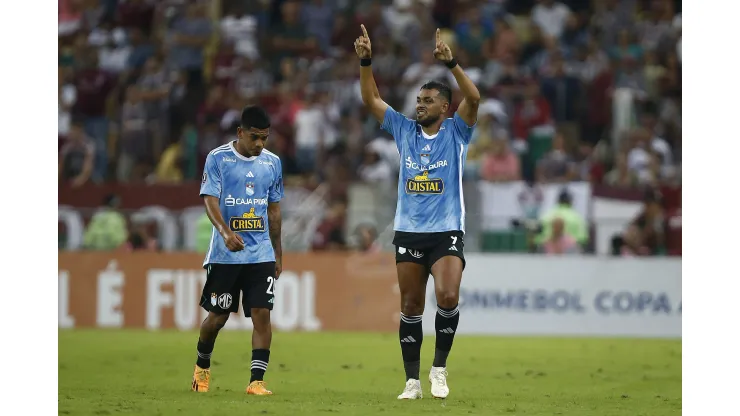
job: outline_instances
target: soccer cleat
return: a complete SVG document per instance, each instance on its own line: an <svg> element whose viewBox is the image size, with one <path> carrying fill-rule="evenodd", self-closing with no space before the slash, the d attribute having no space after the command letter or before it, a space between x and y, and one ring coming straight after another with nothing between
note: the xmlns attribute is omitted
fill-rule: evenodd
<svg viewBox="0 0 740 416"><path fill-rule="evenodd" d="M195 367L192 384L192 391L199 392L208 392L209 389L210 379L211 378L210 369L205 369L201 368L196 365Z"/></svg>
<svg viewBox="0 0 740 416"><path fill-rule="evenodd" d="M404 391L398 396L398 400L412 400L424 398L423 397L420 381L413 379L409 379L406 383Z"/></svg>
<svg viewBox="0 0 740 416"><path fill-rule="evenodd" d="M251 382L247 388L246 393L250 395L272 395L273 393L269 390L266 389L266 385L264 381L254 380L256 381Z"/></svg>
<svg viewBox="0 0 740 416"><path fill-rule="evenodd" d="M447 397L449 393L449 389L447 385L447 372L445 367L432 367L430 373L429 378L431 385L431 393L434 398L443 399Z"/></svg>

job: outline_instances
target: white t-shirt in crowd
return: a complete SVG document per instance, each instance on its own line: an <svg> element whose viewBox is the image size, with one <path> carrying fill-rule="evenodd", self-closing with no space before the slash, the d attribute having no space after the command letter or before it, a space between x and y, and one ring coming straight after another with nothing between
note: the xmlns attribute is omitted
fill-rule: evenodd
<svg viewBox="0 0 740 416"><path fill-rule="evenodd" d="M536 5L531 12L532 19L542 31L546 35L557 38L559 39L565 28L568 16L570 15L570 9L565 5L555 1L551 7L547 7L541 4Z"/></svg>
<svg viewBox="0 0 740 416"><path fill-rule="evenodd" d="M259 58L259 53L256 36L257 28L258 24L257 20L254 16L246 15L239 18L229 15L222 19L220 25L222 34L225 39L233 43L235 51L238 55L255 59Z"/></svg>
<svg viewBox="0 0 740 416"><path fill-rule="evenodd" d="M393 172L388 163L381 159L377 162L371 165L362 165L359 169L359 175L363 182L370 183L382 182L387 182L391 180L393 176Z"/></svg>
<svg viewBox="0 0 740 416"><path fill-rule="evenodd" d="M297 147L302 148L315 148L319 145L319 140L323 138L325 148L332 146L336 140L336 134L330 120L328 120L324 111L318 106L313 106L299 110L295 117L295 142Z"/></svg>
<svg viewBox="0 0 740 416"><path fill-rule="evenodd" d="M71 126L71 115L69 111L63 110L62 105L63 104L70 108L76 101L76 88L72 85L64 85L61 89L58 108L58 135L63 136L67 135Z"/></svg>

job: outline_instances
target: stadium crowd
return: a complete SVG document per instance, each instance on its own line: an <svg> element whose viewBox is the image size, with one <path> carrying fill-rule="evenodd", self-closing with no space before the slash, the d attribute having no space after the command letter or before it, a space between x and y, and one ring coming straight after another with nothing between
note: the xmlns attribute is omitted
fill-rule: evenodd
<svg viewBox="0 0 740 416"><path fill-rule="evenodd" d="M332 195L342 195L344 184L357 180L370 183L394 181L399 160L393 141L364 110L359 93L359 68L352 42L363 22L373 40L373 70L382 97L392 106L412 118L420 84L438 78L457 88L447 69L432 58L434 31L439 26L461 65L478 86L484 98L468 156L465 180L510 181L523 179L538 184L588 181L617 188L653 190L660 186L681 184L681 27L680 0L227 0L215 1L171 0L59 0L59 178L73 186L105 181L167 183L199 179L207 152L233 137L241 107L257 103L269 110L273 123L268 148L282 158L286 185L313 186L321 182L332 185ZM620 251L632 240L631 233L618 243ZM454 93L453 111L461 97Z"/></svg>

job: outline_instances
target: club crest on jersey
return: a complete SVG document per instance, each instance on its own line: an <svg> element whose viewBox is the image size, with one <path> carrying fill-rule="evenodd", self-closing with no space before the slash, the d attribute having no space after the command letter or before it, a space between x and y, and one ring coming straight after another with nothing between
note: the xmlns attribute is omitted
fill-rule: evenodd
<svg viewBox="0 0 740 416"><path fill-rule="evenodd" d="M255 209L253 206L249 211L237 217L231 217L229 222L230 230L237 232L265 232L265 223L264 218L255 214Z"/></svg>
<svg viewBox="0 0 740 416"><path fill-rule="evenodd" d="M430 154L426 154L422 153L421 155L420 153L420 159L422 163L422 164L427 165L430 163Z"/></svg>
<svg viewBox="0 0 740 416"><path fill-rule="evenodd" d="M412 178L407 179L405 189L407 194L442 194L444 190L444 181L440 178L428 178L428 171L424 171L421 175L417 175Z"/></svg>
<svg viewBox="0 0 740 416"><path fill-rule="evenodd" d="M246 185L246 194L249 196L253 196L255 192L254 187L255 186L253 182L247 182Z"/></svg>

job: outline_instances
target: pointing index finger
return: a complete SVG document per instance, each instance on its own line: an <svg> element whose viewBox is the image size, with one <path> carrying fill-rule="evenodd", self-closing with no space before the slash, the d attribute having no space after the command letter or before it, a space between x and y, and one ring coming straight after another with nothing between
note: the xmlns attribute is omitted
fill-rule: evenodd
<svg viewBox="0 0 740 416"><path fill-rule="evenodd" d="M440 42L441 38L440 34L440 30L438 27L436 30L436 41L439 42Z"/></svg>
<svg viewBox="0 0 740 416"><path fill-rule="evenodd" d="M365 38L369 38L368 32L367 31L364 25L365 24L361 24L361 28L363 33L363 35Z"/></svg>

